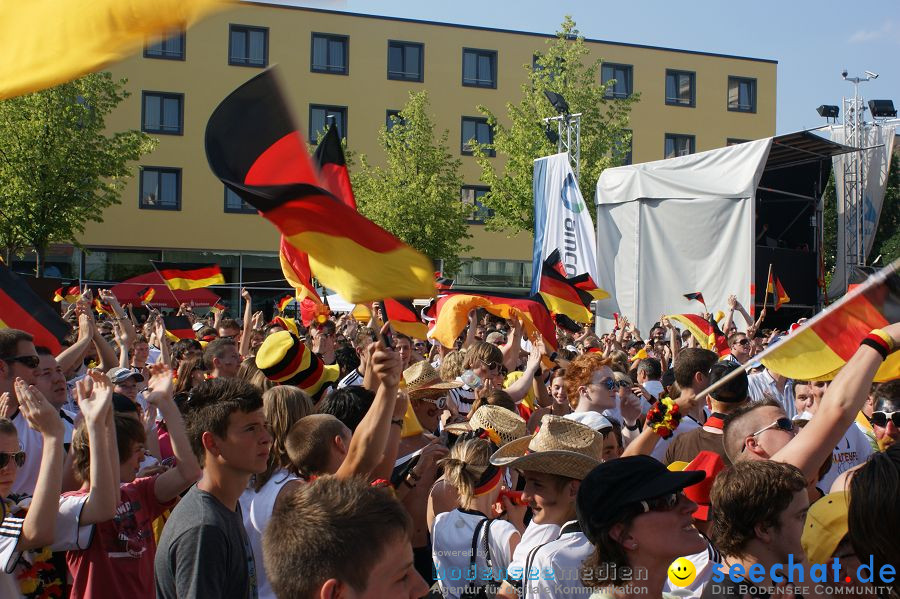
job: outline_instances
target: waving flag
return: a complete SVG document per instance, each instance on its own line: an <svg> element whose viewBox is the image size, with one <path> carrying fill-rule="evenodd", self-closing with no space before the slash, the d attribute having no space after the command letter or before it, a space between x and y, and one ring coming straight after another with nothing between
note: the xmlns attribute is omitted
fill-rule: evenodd
<svg viewBox="0 0 900 599"><path fill-rule="evenodd" d="M325 188L346 205L355 210L357 209L343 150L336 126L331 124L315 151L314 158L319 167L320 177Z"/></svg>
<svg viewBox="0 0 900 599"><path fill-rule="evenodd" d="M93 306L98 315L105 315L108 317L115 317L115 312L111 305L105 302L103 302L98 298L94 298Z"/></svg>
<svg viewBox="0 0 900 599"><path fill-rule="evenodd" d="M705 301L701 292L694 292L692 293L683 294L685 298L690 301L695 300L702 304L706 307Z"/></svg>
<svg viewBox="0 0 900 599"><path fill-rule="evenodd" d="M28 332L33 336L35 345L47 347L56 355L61 351L61 343L71 330L70 326L58 315L53 307L40 297L19 277L4 265L0 264L0 328L14 328Z"/></svg>
<svg viewBox="0 0 900 599"><path fill-rule="evenodd" d="M215 264L185 264L151 261L151 263L163 279L167 286L173 290L190 290L225 284L225 279L219 266Z"/></svg>
<svg viewBox="0 0 900 599"><path fill-rule="evenodd" d="M548 309L554 313L565 315L577 322L587 323L591 322L593 315L590 309L591 302L595 299L604 299L610 295L596 286L587 272L575 277L565 277L565 270L560 259L560 252L556 248L544 262L540 276L539 293Z"/></svg>
<svg viewBox="0 0 900 599"><path fill-rule="evenodd" d="M694 314L673 314L665 317L678 322L686 327L697 340L704 349L708 349L715 352L721 357L728 355L730 351L726 338L719 328L713 317L706 319L701 316Z"/></svg>
<svg viewBox="0 0 900 599"><path fill-rule="evenodd" d="M900 261L896 261L871 277L867 281L815 316L774 346L755 357L770 370L789 378L804 380L831 380L856 351L860 343L872 329L883 327L900 320ZM900 378L900 352L893 352L880 366L874 378L877 383Z"/></svg>
<svg viewBox="0 0 900 599"><path fill-rule="evenodd" d="M190 320L187 316L170 315L164 317L163 321L166 329L166 335L171 341L176 342L182 339L194 339L195 335Z"/></svg>
<svg viewBox="0 0 900 599"><path fill-rule="evenodd" d="M142 305L146 305L150 303L155 295L155 290L151 287L147 287L139 292L138 296Z"/></svg>
<svg viewBox="0 0 900 599"><path fill-rule="evenodd" d="M287 295L276 301L276 307L280 312L284 312L291 303L295 301L295 297L291 295Z"/></svg>
<svg viewBox="0 0 900 599"><path fill-rule="evenodd" d="M81 296L81 289L77 286L71 286L67 288L63 287L58 288L54 293L53 301L56 302L66 301L68 303L75 303Z"/></svg>
<svg viewBox="0 0 900 599"><path fill-rule="evenodd" d="M212 171L228 187L253 206L282 233L287 243L308 255L310 266L319 281L352 303L363 303L393 296L412 297L430 297L434 296L433 265L428 258L406 245L361 215L324 188L306 150L304 138L292 122L282 93L271 68L242 85L220 104L209 119L206 132L206 152Z"/></svg>
<svg viewBox="0 0 900 599"><path fill-rule="evenodd" d="M790 298L785 291L778 277L773 274L775 273L771 273L767 285L767 293L773 294L774 298L774 307L775 311L778 311L782 305L789 302Z"/></svg>
<svg viewBox="0 0 900 599"><path fill-rule="evenodd" d="M420 319L416 310L410 300L385 299L382 303L386 319L390 324L394 331L401 333L411 338L420 339L427 339L428 328Z"/></svg>

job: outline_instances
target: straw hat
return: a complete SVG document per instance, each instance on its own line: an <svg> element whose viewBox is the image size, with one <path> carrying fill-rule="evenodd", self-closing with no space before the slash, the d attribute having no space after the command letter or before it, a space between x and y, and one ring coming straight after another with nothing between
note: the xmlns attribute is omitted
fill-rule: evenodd
<svg viewBox="0 0 900 599"><path fill-rule="evenodd" d="M447 383L443 382L439 374L431 365L428 361L422 361L416 363L404 370L403 374L403 378L406 385L406 391L410 399L416 399L420 397L425 397L444 394L448 390L461 387L463 383L457 382L451 382Z"/></svg>
<svg viewBox="0 0 900 599"><path fill-rule="evenodd" d="M542 418L540 427L534 435L523 437L504 445L491 458L491 463L495 465L556 475L581 480L595 467L601 463L603 442L603 436L589 427L569 419L548 414Z"/></svg>
<svg viewBox="0 0 900 599"><path fill-rule="evenodd" d="M494 405L486 404L479 407L471 416L468 422L452 424L445 427L448 432L457 435L473 430L482 429L490 429L497 433L502 443L506 444L527 435L526 421L517 414L506 408Z"/></svg>

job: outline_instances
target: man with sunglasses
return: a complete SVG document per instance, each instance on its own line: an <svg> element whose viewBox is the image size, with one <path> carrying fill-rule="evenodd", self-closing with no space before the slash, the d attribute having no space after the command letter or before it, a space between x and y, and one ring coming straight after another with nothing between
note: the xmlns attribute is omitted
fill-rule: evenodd
<svg viewBox="0 0 900 599"><path fill-rule="evenodd" d="M896 380L879 385L874 394L874 402L872 415L870 419L878 448L882 451L900 439L900 380Z"/></svg>
<svg viewBox="0 0 900 599"><path fill-rule="evenodd" d="M750 354L752 342L744 332L736 332L729 336L728 343L731 353L728 359L736 362L742 365L746 363L750 358Z"/></svg>

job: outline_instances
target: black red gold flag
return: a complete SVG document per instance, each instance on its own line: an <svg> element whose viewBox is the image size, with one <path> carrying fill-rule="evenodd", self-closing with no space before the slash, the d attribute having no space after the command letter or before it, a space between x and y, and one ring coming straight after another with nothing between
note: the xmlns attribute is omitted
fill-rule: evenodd
<svg viewBox="0 0 900 599"><path fill-rule="evenodd" d="M185 316L174 315L164 316L164 323L167 335L171 339L177 340L184 339L194 339L195 335L189 318Z"/></svg>
<svg viewBox="0 0 900 599"><path fill-rule="evenodd" d="M71 330L70 326L58 315L52 306L42 299L28 286L26 282L12 272L7 266L0 264L0 328L13 328L25 331L33 336L35 345L47 347L56 355L61 351L61 343Z"/></svg>
<svg viewBox="0 0 900 599"><path fill-rule="evenodd" d="M215 264L185 264L150 261L171 290L189 290L225 284L225 279L219 266Z"/></svg>
<svg viewBox="0 0 900 599"><path fill-rule="evenodd" d="M405 299L385 299L382 303L386 319L390 324L393 330L415 339L427 339L428 328L421 320L411 300Z"/></svg>
<svg viewBox="0 0 900 599"><path fill-rule="evenodd" d="M315 151L314 158L319 167L320 178L325 188L350 208L357 209L343 150L336 126L331 124Z"/></svg>

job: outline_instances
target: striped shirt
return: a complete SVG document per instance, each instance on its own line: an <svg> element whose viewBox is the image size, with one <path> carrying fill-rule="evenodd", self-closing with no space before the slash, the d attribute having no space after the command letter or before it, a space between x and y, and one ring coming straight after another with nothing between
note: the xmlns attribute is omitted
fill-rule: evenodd
<svg viewBox="0 0 900 599"><path fill-rule="evenodd" d="M351 386L363 386L364 376L356 368L339 380L337 387L339 389Z"/></svg>
<svg viewBox="0 0 900 599"><path fill-rule="evenodd" d="M761 402L767 397L774 399L782 405L786 413L787 417L792 418L797 415L794 399L794 382L791 378L785 381L783 389L779 389L773 376L769 372L767 368L761 372L752 374L748 378L748 393L752 402Z"/></svg>

